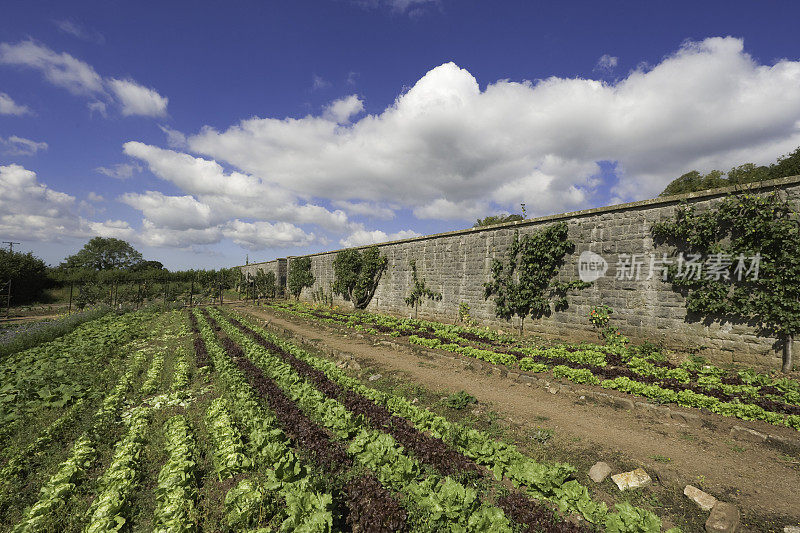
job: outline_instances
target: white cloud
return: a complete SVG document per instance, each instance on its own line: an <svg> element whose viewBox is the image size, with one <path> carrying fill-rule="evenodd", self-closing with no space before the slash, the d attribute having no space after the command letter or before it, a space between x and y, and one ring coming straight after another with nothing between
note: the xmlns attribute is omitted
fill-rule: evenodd
<svg viewBox="0 0 800 533"><path fill-rule="evenodd" d="M187 144L186 140L186 136L181 132L177 130L170 128L169 126L159 125L159 127L167 136L167 145L171 148L177 149L181 149L186 148Z"/></svg>
<svg viewBox="0 0 800 533"><path fill-rule="evenodd" d="M96 112L105 118L107 115L107 106L104 102L98 101L93 101L86 104L90 112L90 116Z"/></svg>
<svg viewBox="0 0 800 533"><path fill-rule="evenodd" d="M272 223L261 221L250 223L236 219L231 221L222 228L223 235L242 247L252 250L261 250L266 248L299 247L307 246L315 241L315 234L307 233L295 225L284 222Z"/></svg>
<svg viewBox="0 0 800 533"><path fill-rule="evenodd" d="M615 161L619 179L610 194L627 201L655 196L673 179L689 169L727 168L745 161L766 163L800 144L800 61L782 60L770 65L760 64L744 52L742 40L728 37L686 43L652 68L641 67L612 83L589 79L553 77L533 82L500 80L482 88L470 73L449 62L433 69L381 113L361 117L349 124L336 124L324 116L300 118L249 118L222 131L207 127L187 139L190 150L232 165L254 177L301 197L329 198L334 201L386 203L417 210L418 216L456 217L455 205L463 209L463 218L470 219L484 206L490 211L517 210L520 202L528 203L530 216L588 207L596 201L599 161Z"/></svg>
<svg viewBox="0 0 800 533"><path fill-rule="evenodd" d="M107 220L104 222L89 222L88 225L93 235L106 238L115 238L125 240L134 240L136 237L136 231L130 226L128 222L120 220Z"/></svg>
<svg viewBox="0 0 800 533"><path fill-rule="evenodd" d="M389 207L385 207L375 203L369 202L351 202L338 200L333 202L333 205L342 209L350 215L359 215L374 219L389 220L395 218L395 211Z"/></svg>
<svg viewBox="0 0 800 533"><path fill-rule="evenodd" d="M23 66L34 68L42 72L46 79L55 85L65 88L74 94L84 94L99 93L103 91L103 84L101 76L88 64L66 53L59 54L44 46L29 40L12 45L7 43L0 43L0 63Z"/></svg>
<svg viewBox="0 0 800 533"><path fill-rule="evenodd" d="M142 221L142 227L139 233L139 241L146 246L161 247L168 247L185 249L197 245L206 245L218 243L222 238L222 232L220 228L216 226L200 229L177 230L159 227L147 218Z"/></svg>
<svg viewBox="0 0 800 533"><path fill-rule="evenodd" d="M184 192L210 207L214 220L240 218L248 218L274 220L303 224L316 224L335 231L347 228L349 223L346 214L340 210L331 211L321 206L309 203L299 204L297 196L278 185L241 172L226 172L217 162L151 146L137 142L129 142L124 145L124 152L128 155L144 161L155 175L174 184Z"/></svg>
<svg viewBox="0 0 800 533"><path fill-rule="evenodd" d="M312 77L312 90L320 90L328 87L332 84L326 80L322 77L318 75L314 74Z"/></svg>
<svg viewBox="0 0 800 533"><path fill-rule="evenodd" d="M19 116L32 113L30 109L27 106L18 104L6 93L0 92L0 115L12 115Z"/></svg>
<svg viewBox="0 0 800 533"><path fill-rule="evenodd" d="M453 202L444 198L439 198L427 204L413 209L414 216L420 219L459 220L471 219L479 217L489 210L489 205L485 202L475 202L471 201Z"/></svg>
<svg viewBox="0 0 800 533"><path fill-rule="evenodd" d="M352 117L363 111L364 107L362 102L357 95L351 95L335 101L326 107L323 114L324 118L339 124L349 123Z"/></svg>
<svg viewBox="0 0 800 533"><path fill-rule="evenodd" d="M28 156L35 155L38 151L47 149L49 145L45 142L38 142L13 135L5 139L0 136L0 153L13 156Z"/></svg>
<svg viewBox="0 0 800 533"><path fill-rule="evenodd" d="M96 112L105 117L107 109L107 102L115 98L120 107L123 116L136 115L154 117L164 117L167 113L168 98L161 95L154 89L149 88L129 79L103 78L88 64L66 53L59 54L47 47L32 40L26 40L16 44L0 43L0 64L23 66L39 70L50 83L64 88L76 95L88 96L93 99L86 105L91 113Z"/></svg>
<svg viewBox="0 0 800 533"><path fill-rule="evenodd" d="M603 54L598 60L596 66L596 70L601 70L610 71L614 69L618 64L618 57L612 56L608 54Z"/></svg>
<svg viewBox="0 0 800 533"><path fill-rule="evenodd" d="M103 196L92 191L90 191L87 196L88 201L93 202L101 202L106 200Z"/></svg>
<svg viewBox="0 0 800 533"><path fill-rule="evenodd" d="M88 30L80 24L73 20L67 19L62 20L57 20L53 21L57 28L64 33L85 41L92 42L96 44L103 44L105 41L105 37L98 32Z"/></svg>
<svg viewBox="0 0 800 533"><path fill-rule="evenodd" d="M346 237L339 241L342 246L347 247L352 247L375 244L404 239L419 237L420 234L412 230L404 230L394 233L388 234L380 230L375 230L371 231L367 230L362 227L354 231Z"/></svg>
<svg viewBox="0 0 800 533"><path fill-rule="evenodd" d="M387 8L396 13L403 13L412 16L421 14L427 7L439 5L439 0L354 0L354 3L369 8Z"/></svg>
<svg viewBox="0 0 800 533"><path fill-rule="evenodd" d="M0 166L0 234L10 238L46 241L57 240L61 238L83 236L87 234L84 221L75 212L76 197L52 189L38 181L36 173L18 165Z"/></svg>
<svg viewBox="0 0 800 533"><path fill-rule="evenodd" d="M138 164L124 163L119 163L108 167L101 166L94 169L95 171L106 176L120 180L125 180L131 178L136 173L142 171L142 167Z"/></svg>
<svg viewBox="0 0 800 533"><path fill-rule="evenodd" d="M168 98L160 95L155 90L142 86L131 80L112 79L107 82L113 92L122 106L122 114L126 116L135 115L155 117L161 117L166 116L166 110L168 102Z"/></svg>
<svg viewBox="0 0 800 533"><path fill-rule="evenodd" d="M156 191L147 191L143 194L127 193L118 198L122 202L141 211L143 215L157 226L176 230L203 229L217 224L221 220L215 220L212 215L211 208L207 205L197 201L191 196L168 196Z"/></svg>

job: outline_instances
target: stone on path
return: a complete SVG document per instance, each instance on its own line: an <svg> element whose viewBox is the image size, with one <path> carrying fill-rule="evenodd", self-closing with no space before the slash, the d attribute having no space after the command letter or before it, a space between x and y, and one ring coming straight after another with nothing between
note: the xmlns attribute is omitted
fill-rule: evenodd
<svg viewBox="0 0 800 533"><path fill-rule="evenodd" d="M783 531L785 532L783 533L800 533L800 526L785 526Z"/></svg>
<svg viewBox="0 0 800 533"><path fill-rule="evenodd" d="M706 532L711 533L735 533L739 525L740 515L738 508L729 503L718 501L713 508L705 525Z"/></svg>
<svg viewBox="0 0 800 533"><path fill-rule="evenodd" d="M638 488L646 485L651 482L650 476L641 467L634 470L618 474L612 476L612 479L621 491Z"/></svg>
<svg viewBox="0 0 800 533"><path fill-rule="evenodd" d="M687 485L684 490L684 494L702 509L705 511L710 511L717 502L717 499L713 496L704 492L698 488L690 485Z"/></svg>
<svg viewBox="0 0 800 533"><path fill-rule="evenodd" d="M607 463L603 462L598 462L592 466L589 472L589 477L596 483L601 483L611 472L611 467Z"/></svg>
<svg viewBox="0 0 800 533"><path fill-rule="evenodd" d="M375 381L381 379L382 375L380 374L373 374L367 379L370 381Z"/></svg>
<svg viewBox="0 0 800 533"><path fill-rule="evenodd" d="M734 438L751 442L763 442L767 440L767 435L764 434L746 427L739 426L735 426L730 430L730 435Z"/></svg>

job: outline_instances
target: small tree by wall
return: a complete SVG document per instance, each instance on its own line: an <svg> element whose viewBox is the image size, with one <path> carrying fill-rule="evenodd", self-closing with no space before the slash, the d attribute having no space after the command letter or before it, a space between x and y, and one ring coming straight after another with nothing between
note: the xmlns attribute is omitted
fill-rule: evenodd
<svg viewBox="0 0 800 533"><path fill-rule="evenodd" d="M800 331L800 215L791 204L775 193L765 196L748 194L728 197L712 209L699 213L693 207L680 206L673 220L655 224L652 231L656 241L671 244L687 254L694 254L706 261L700 265L708 268L699 276L680 275L678 264L671 265L668 276L674 289L686 296L686 309L709 321L726 321L752 324L761 334L778 337L783 347L783 372L790 372L792 368L792 345L794 336Z"/></svg>
<svg viewBox="0 0 800 533"><path fill-rule="evenodd" d="M435 301L440 301L442 298L442 294L427 288L424 279L419 278L417 273L416 260L411 259L408 263L412 270L412 281L413 285L409 296L404 299L407 306L414 308L414 318L418 318L418 310L419 306L426 298Z"/></svg>
<svg viewBox="0 0 800 533"><path fill-rule="evenodd" d="M574 251L574 243L568 239L568 229L566 223L560 222L535 232L521 237L516 231L505 263L495 258L491 267L492 280L484 284L484 299L494 296L496 317L509 320L516 315L520 321L520 335L524 330L524 319L529 316L536 319L551 315L553 310L565 310L568 306L567 295L569 291L586 288L592 284L577 280L562 283L555 279L564 261L565 255Z"/></svg>
<svg viewBox="0 0 800 533"><path fill-rule="evenodd" d="M381 277L388 264L387 257L381 256L378 246L373 246L362 252L355 249L343 250L338 253L333 263L334 275L333 291L347 301L352 301L355 309L365 309L373 297Z"/></svg>
<svg viewBox="0 0 800 533"><path fill-rule="evenodd" d="M254 280L255 290L257 298L274 298L276 294L276 277L274 272L270 271L266 272L259 268L256 272Z"/></svg>
<svg viewBox="0 0 800 533"><path fill-rule="evenodd" d="M315 278L311 270L311 257L295 258L290 263L289 273L287 281L289 292L298 300L303 288L310 287L314 284Z"/></svg>

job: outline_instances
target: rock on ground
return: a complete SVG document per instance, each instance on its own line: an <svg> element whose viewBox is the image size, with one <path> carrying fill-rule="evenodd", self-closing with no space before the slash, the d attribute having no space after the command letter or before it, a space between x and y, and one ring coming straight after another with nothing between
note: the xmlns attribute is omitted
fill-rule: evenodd
<svg viewBox="0 0 800 533"><path fill-rule="evenodd" d="M639 488L648 484L652 481L650 477L641 467L634 470L614 475L612 479L621 491L623 490Z"/></svg>
<svg viewBox="0 0 800 533"><path fill-rule="evenodd" d="M690 485L687 485L684 490L684 494L702 509L705 511L710 511L717 502L717 499L713 496L704 492L698 488Z"/></svg>
<svg viewBox="0 0 800 533"><path fill-rule="evenodd" d="M603 462L598 462L594 465L593 465L589 471L589 477L596 483L601 483L611 472L611 467L607 463Z"/></svg>
<svg viewBox="0 0 800 533"><path fill-rule="evenodd" d="M705 528L708 533L735 533L738 528L740 520L740 514L738 508L731 504L724 502L717 502L713 508L705 525Z"/></svg>

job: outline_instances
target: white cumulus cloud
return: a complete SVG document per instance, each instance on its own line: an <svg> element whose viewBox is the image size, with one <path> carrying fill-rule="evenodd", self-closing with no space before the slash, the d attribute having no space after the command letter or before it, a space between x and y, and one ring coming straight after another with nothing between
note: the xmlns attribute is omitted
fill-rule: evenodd
<svg viewBox="0 0 800 533"><path fill-rule="evenodd" d="M221 131L208 127L187 138L189 149L235 167L294 194L347 202L375 202L413 209L421 217L452 218L460 215L466 220L498 210L514 211L526 202L531 216L595 206L602 160L616 163L617 181L610 194L625 201L655 196L673 179L689 169L729 168L744 161L766 163L800 145L800 61L786 59L763 65L745 52L741 38L715 38L685 43L654 67L641 67L612 83L590 79L553 77L534 81L497 80L482 89L472 74L450 62L432 69L381 113L365 115L347 124L335 123L331 112L300 118L248 118Z"/></svg>
<svg viewBox="0 0 800 533"><path fill-rule="evenodd" d="M126 116L136 115L154 117L161 117L165 116L168 102L168 98L161 96L158 92L153 89L142 86L133 81L129 80L112 79L107 82L122 107L122 114Z"/></svg>
<svg viewBox="0 0 800 533"><path fill-rule="evenodd" d="M353 247L373 244L377 244L392 241L406 239L420 236L420 234L412 230L402 230L398 232L388 234L380 230L369 230L361 228L354 231L346 237L339 241L342 246L347 247Z"/></svg>
<svg viewBox="0 0 800 533"><path fill-rule="evenodd" d="M127 163L120 163L107 167L101 166L96 168L95 171L109 177L120 180L125 180L131 178L136 172L140 172L142 169L140 165Z"/></svg>
<svg viewBox="0 0 800 533"><path fill-rule="evenodd" d="M19 116L32 113L31 111L27 106L18 104L6 93L0 92L0 115L12 115Z"/></svg>
<svg viewBox="0 0 800 533"><path fill-rule="evenodd" d="M0 153L13 156L28 156L35 155L38 151L47 149L49 145L45 142L40 142L34 141L14 135L7 138L0 137Z"/></svg>

